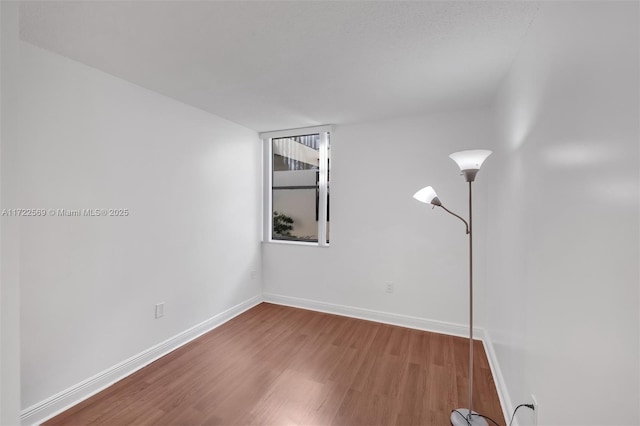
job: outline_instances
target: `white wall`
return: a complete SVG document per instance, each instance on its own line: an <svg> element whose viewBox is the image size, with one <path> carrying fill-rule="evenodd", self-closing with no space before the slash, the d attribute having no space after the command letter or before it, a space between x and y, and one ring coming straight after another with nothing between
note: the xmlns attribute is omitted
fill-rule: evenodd
<svg viewBox="0 0 640 426"><path fill-rule="evenodd" d="M535 394L539 402L538 425L640 425L639 362L639 181L639 28L637 2L544 2L508 78L502 85L497 102L498 143L492 167L486 168L489 176L487 303L487 325L513 405L530 401L530 394ZM520 424L533 423L526 409L519 414Z"/></svg>
<svg viewBox="0 0 640 426"><path fill-rule="evenodd" d="M263 245L264 293L431 319L465 325L468 321L467 299L468 273L467 264L468 242L462 222L440 210L433 210L411 198L414 192L429 184L435 187L444 203L453 210L467 217L467 186L456 165L448 156L451 152L470 148L485 147L489 144L493 126L491 111L475 110L338 126L332 135L331 239L329 248L310 247L269 243ZM476 182L476 220L483 222L487 180L481 171ZM478 249L477 305L480 309L482 304L483 253ZM395 293L384 293L386 280L395 283ZM481 248L484 229L478 226L476 247ZM476 317L481 321L481 309Z"/></svg>
<svg viewBox="0 0 640 426"><path fill-rule="evenodd" d="M255 132L46 51L21 42L20 71L22 75L21 98L24 108L21 120L22 141L5 160L19 166L19 180L11 183L21 190L18 207L65 209L100 208L128 208L129 217L61 217L23 218L20 239L22 409L36 403L261 293L260 224L261 171L260 145ZM166 302L165 318L154 320L154 304Z"/></svg>
<svg viewBox="0 0 640 426"><path fill-rule="evenodd" d="M19 423L20 397L19 306L19 271L18 264L19 254L18 223L3 216L0 220L0 250L2 254L0 265L0 425L14 425ZM1 106L0 185L0 209L9 207L14 203L18 194L18 187L12 184L19 169L17 164L11 161L12 154L18 144L18 136L20 132L17 125L18 72L17 64L19 56L18 27L18 7L16 2L0 1L1 27L1 81L0 85L1 97Z"/></svg>

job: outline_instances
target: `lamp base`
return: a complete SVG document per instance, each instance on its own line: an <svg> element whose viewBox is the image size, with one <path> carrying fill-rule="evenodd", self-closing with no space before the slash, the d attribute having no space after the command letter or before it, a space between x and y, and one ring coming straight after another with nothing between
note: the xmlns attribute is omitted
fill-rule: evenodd
<svg viewBox="0 0 640 426"><path fill-rule="evenodd" d="M471 418L467 419L467 417L469 410L465 408L458 408L452 412L450 417L451 425L456 426L488 426L487 421L477 413L473 410Z"/></svg>

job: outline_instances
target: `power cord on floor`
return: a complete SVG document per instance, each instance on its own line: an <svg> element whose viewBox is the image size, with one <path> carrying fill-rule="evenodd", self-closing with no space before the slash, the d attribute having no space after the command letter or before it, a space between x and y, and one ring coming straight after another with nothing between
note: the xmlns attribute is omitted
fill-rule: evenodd
<svg viewBox="0 0 640 426"><path fill-rule="evenodd" d="M481 417L486 419L490 421L497 426L500 426L496 421L489 417L481 414L476 413L472 413L471 415ZM452 410L452 413L455 412L465 419L465 423L466 422L468 426L472 426L466 416L459 411L457 410Z"/></svg>
<svg viewBox="0 0 640 426"><path fill-rule="evenodd" d="M497 426L500 426L496 421L491 418L487 416L475 413L472 413L472 416L477 416L481 417L490 421Z"/></svg>
<svg viewBox="0 0 640 426"><path fill-rule="evenodd" d="M511 422L510 420L509 426L511 426L514 420L516 413L517 412L519 408L524 407L530 408L531 410L535 411L535 406L532 404L520 404L515 408L511 417Z"/></svg>
<svg viewBox="0 0 640 426"><path fill-rule="evenodd" d="M535 410L534 404L520 404L515 408L511 417L511 421L509 422L509 426L512 426L513 420L514 422L515 415L519 408L524 407L530 408L531 410ZM496 421L489 417L481 414L476 413L472 413L471 415L481 417L490 421L496 426L500 426ZM461 416L464 419L468 426L472 426L468 419L463 413L458 410L452 410L452 413L455 412Z"/></svg>

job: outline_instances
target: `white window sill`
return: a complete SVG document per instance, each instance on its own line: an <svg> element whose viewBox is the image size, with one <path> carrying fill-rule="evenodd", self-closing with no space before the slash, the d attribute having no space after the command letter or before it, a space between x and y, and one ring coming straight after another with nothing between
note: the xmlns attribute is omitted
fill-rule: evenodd
<svg viewBox="0 0 640 426"><path fill-rule="evenodd" d="M319 247L326 248L330 247L328 244L323 246L319 245L319 243L315 242L293 241L277 240L271 240L269 241L265 241L261 242L264 244L287 245L292 245L312 247Z"/></svg>

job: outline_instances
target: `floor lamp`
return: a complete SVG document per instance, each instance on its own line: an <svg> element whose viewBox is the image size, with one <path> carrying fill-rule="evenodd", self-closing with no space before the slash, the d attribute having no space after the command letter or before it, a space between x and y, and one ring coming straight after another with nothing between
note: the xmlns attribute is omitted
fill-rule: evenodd
<svg viewBox="0 0 640 426"><path fill-rule="evenodd" d="M453 426L474 426L479 425L486 426L488 424L482 416L473 411L472 405L473 401L473 357L473 255L472 232L472 183L482 164L491 153L489 150L468 150L451 154L450 158L456 162L465 178L468 183L469 205L469 221L452 212L442 205L434 189L430 186L424 188L415 193L413 197L418 201L442 208L447 212L461 220L466 225L466 232L469 237L469 404L468 408L457 408L452 411L450 420Z"/></svg>

